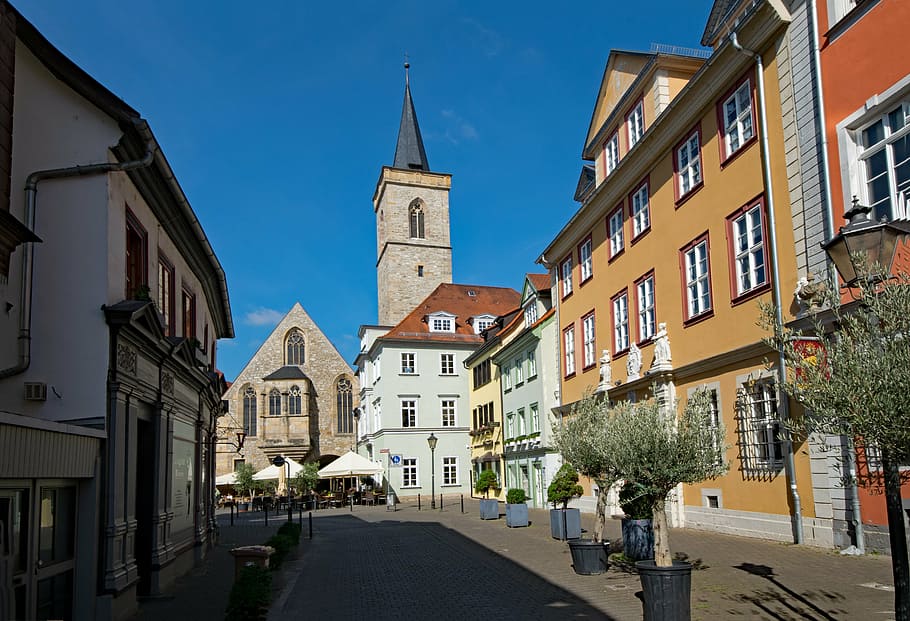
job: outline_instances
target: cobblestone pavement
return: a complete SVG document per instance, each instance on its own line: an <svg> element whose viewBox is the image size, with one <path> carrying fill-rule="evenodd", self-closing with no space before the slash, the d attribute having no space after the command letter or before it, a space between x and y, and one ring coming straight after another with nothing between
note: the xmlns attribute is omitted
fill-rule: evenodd
<svg viewBox="0 0 910 621"><path fill-rule="evenodd" d="M531 527L509 530L504 520L480 521L476 501L466 500L463 515L458 504L447 505L444 511L429 511L406 505L393 512L381 506L323 510L313 513L314 539L302 541L298 558L287 565L268 619L275 621L291 618L359 619L452 619L497 617L511 619L593 619L638 620L642 618L639 576L614 567L600 577L574 574L567 544L550 539L547 511L531 510ZM890 558L881 556L851 557L812 548L688 530L672 530L671 547L696 565L692 575L692 616L694 620L737 619L784 621L805 619L823 621L854 619L883 620L893 619ZM608 523L608 537L619 541L619 522ZM592 516L583 515L583 527L590 529Z"/></svg>

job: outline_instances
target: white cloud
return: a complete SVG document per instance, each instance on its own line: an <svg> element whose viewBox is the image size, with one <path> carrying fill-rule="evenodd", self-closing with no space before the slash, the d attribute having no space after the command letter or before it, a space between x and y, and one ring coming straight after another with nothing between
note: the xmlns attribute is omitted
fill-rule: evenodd
<svg viewBox="0 0 910 621"><path fill-rule="evenodd" d="M444 135L447 140L454 144L458 144L464 140L478 140L479 136L477 129L473 124L461 117L454 111L450 109L445 109L441 111L442 117L447 120L447 125Z"/></svg>
<svg viewBox="0 0 910 621"><path fill-rule="evenodd" d="M274 326L284 317L284 313L273 309L260 307L244 315L244 322L249 325L258 326Z"/></svg>

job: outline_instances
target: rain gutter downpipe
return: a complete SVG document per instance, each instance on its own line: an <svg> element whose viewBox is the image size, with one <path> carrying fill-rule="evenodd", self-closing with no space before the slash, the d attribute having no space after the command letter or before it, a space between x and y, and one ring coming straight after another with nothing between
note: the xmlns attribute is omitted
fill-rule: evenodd
<svg viewBox="0 0 910 621"><path fill-rule="evenodd" d="M830 167L828 151L828 138L821 70L819 30L816 0L809 0L811 26L810 31L812 55L812 77L816 93L817 116L819 125L821 160L821 186L823 191L825 240L829 241L834 237L833 210L830 182ZM865 540L856 474L856 457L853 437L847 437L847 467L850 483L852 518L854 529L855 546L861 554L865 554Z"/></svg>
<svg viewBox="0 0 910 621"><path fill-rule="evenodd" d="M778 251L774 203L774 196L770 164L770 156L768 139L763 59L759 53L743 48L738 41L736 31L729 36L732 45L737 51L754 58L756 65L762 169L766 191L766 210L768 217L768 222L772 275L772 289L776 318L779 325L783 325L782 305L778 259ZM803 534L801 514L801 503L797 485L792 441L788 436L785 441L786 449L784 459L785 472L789 481L791 499L793 506L791 516L794 543L799 544L803 543ZM778 402L781 419L785 421L789 419L788 398L778 389ZM786 362L783 350L778 349L778 372L782 383L786 378Z"/></svg>
<svg viewBox="0 0 910 621"><path fill-rule="evenodd" d="M45 180L105 174L111 172L127 171L150 166L154 159L155 148L152 142L148 142L146 154L140 159L123 162L110 162L35 171L28 175L25 187L25 224L31 231L35 230L37 203L37 189L38 183ZM24 373L30 365L31 351L31 309L33 282L34 243L29 242L24 245L21 269L19 300L18 362L13 366L0 370L0 380ZM136 119L135 123L138 127L143 121Z"/></svg>

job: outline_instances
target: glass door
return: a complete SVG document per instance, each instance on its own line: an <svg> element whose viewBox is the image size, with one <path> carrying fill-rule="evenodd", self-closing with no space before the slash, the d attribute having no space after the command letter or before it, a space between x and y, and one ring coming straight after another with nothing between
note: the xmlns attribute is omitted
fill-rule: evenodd
<svg viewBox="0 0 910 621"><path fill-rule="evenodd" d="M28 543L29 523L28 515L29 509L29 489L23 487L14 489L0 489L0 619L16 619L27 618L26 604L27 600L28 576L27 568L29 547Z"/></svg>
<svg viewBox="0 0 910 621"><path fill-rule="evenodd" d="M35 605L34 618L41 620L50 619L72 619L72 614L76 508L76 489L72 486L38 484L35 527L37 550L34 570L35 582Z"/></svg>

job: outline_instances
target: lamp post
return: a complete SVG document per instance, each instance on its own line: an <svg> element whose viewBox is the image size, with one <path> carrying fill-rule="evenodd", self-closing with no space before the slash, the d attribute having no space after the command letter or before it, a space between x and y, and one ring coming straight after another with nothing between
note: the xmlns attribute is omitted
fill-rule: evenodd
<svg viewBox="0 0 910 621"><path fill-rule="evenodd" d="M437 444L438 438L431 432L430 436L427 439L428 445L431 451L431 509L436 509L435 496L435 449Z"/></svg>
<svg viewBox="0 0 910 621"><path fill-rule="evenodd" d="M353 409L353 416L355 423L354 445L352 449L355 453L359 453L359 422L361 415L361 409L357 407Z"/></svg>
<svg viewBox="0 0 910 621"><path fill-rule="evenodd" d="M844 282L843 287L851 290L860 286L862 294L869 294L877 297L882 291L881 284L890 278L899 240L910 235L910 226L907 222L873 221L869 216L871 207L860 205L858 199L854 196L851 208L845 213L848 223L823 247ZM881 446L881 457L895 590L895 612L899 620L910 620L910 567L905 530L899 464L888 448Z"/></svg>

